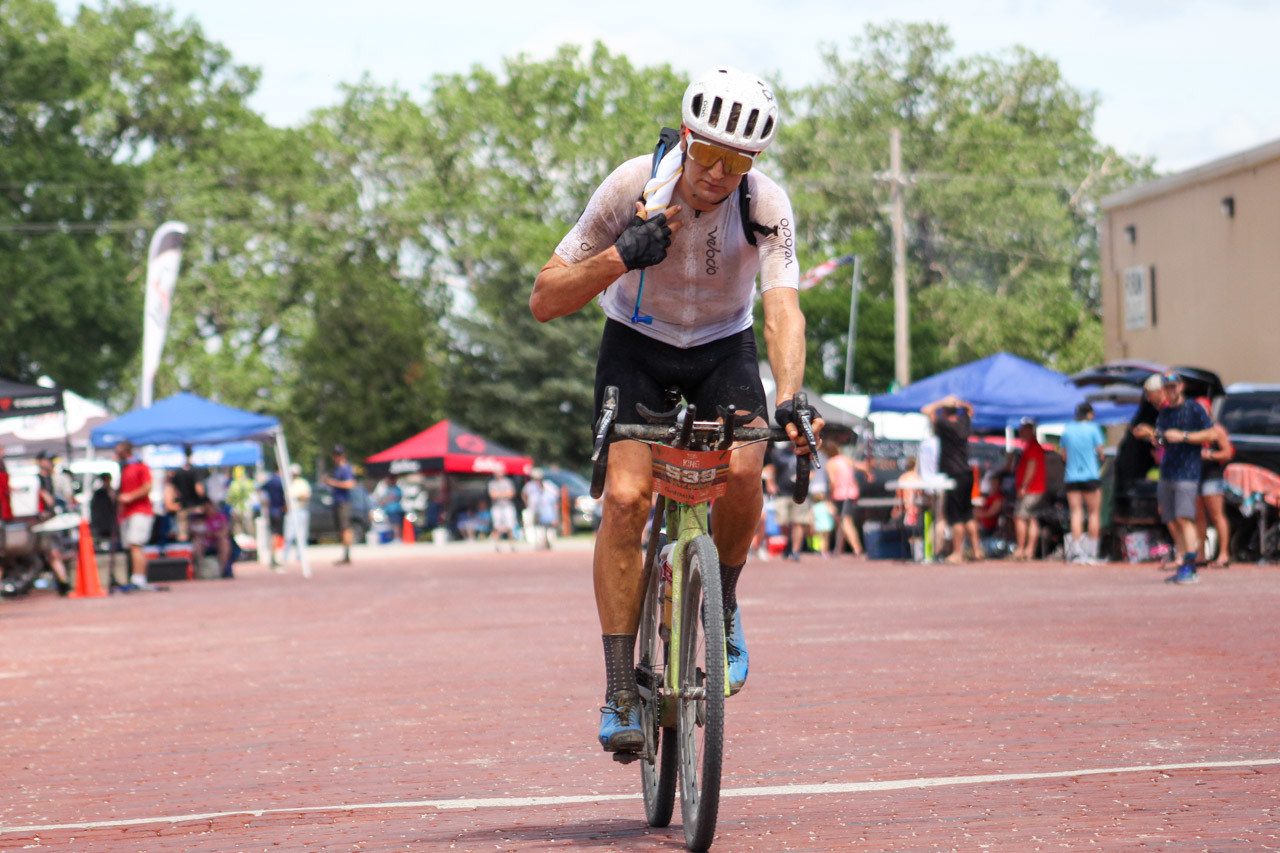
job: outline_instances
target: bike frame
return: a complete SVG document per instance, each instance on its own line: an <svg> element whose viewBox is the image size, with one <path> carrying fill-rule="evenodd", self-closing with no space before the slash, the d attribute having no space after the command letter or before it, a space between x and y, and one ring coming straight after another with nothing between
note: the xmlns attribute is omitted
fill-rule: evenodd
<svg viewBox="0 0 1280 853"><path fill-rule="evenodd" d="M662 714L664 721L669 719L668 714L674 714L674 707L667 698L674 699L680 680L680 665L682 645L681 625L683 625L684 592L684 550L696 535L709 534L709 503L687 504L669 499L666 514L668 532L675 531L675 546L672 552L672 609L669 639L669 658L664 676ZM725 696L729 695L726 661Z"/></svg>

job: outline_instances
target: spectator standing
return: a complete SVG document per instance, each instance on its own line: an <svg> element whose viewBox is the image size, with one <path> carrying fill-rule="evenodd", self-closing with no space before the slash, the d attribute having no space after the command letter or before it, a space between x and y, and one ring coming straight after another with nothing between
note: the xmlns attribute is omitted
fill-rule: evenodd
<svg viewBox="0 0 1280 853"><path fill-rule="evenodd" d="M843 536L843 543L847 543L855 556L860 556L864 553L855 522L856 502L859 496L859 489L856 477L857 470L863 470L864 474L870 475L869 467L864 464L860 466L847 456L840 452L840 446L833 441L823 443L822 451L827 459L826 469L830 490L830 497L833 503L835 519Z"/></svg>
<svg viewBox="0 0 1280 853"><path fill-rule="evenodd" d="M811 497L813 502L813 527L814 537L817 541L817 547L820 557L826 558L831 556L831 537L836 527L836 509L834 504L828 497L826 492L820 488L812 493Z"/></svg>
<svg viewBox="0 0 1280 853"><path fill-rule="evenodd" d="M384 486L381 498L381 506L387 522L391 529L393 538L398 539L402 537L403 523L405 515L403 507L403 493L401 488L398 484L396 475L390 473L384 480Z"/></svg>
<svg viewBox="0 0 1280 853"><path fill-rule="evenodd" d="M64 512L73 511L76 506L76 488L75 481L66 464L56 465L60 460L55 460L55 466L52 477L54 495L60 505L60 511Z"/></svg>
<svg viewBox="0 0 1280 853"><path fill-rule="evenodd" d="M1230 526L1225 512L1224 499L1225 486L1224 467L1234 456L1234 447L1225 428L1216 423L1211 426L1212 439L1201 448L1201 471L1196 514L1197 532L1200 543L1198 553L1198 563L1207 561L1207 529L1210 522L1214 527L1217 538L1217 550L1210 568L1228 568L1229 562ZM1208 411L1208 401L1202 401L1201 405Z"/></svg>
<svg viewBox="0 0 1280 853"><path fill-rule="evenodd" d="M521 489L520 495L522 507L521 518L521 526L525 536L532 545L537 543L537 512L542 490L543 473L541 469L533 468L529 477Z"/></svg>
<svg viewBox="0 0 1280 853"><path fill-rule="evenodd" d="M38 468L38 511L43 518L66 510L67 503L58 497L55 482L53 458L47 453L42 451L35 456Z"/></svg>
<svg viewBox="0 0 1280 853"><path fill-rule="evenodd" d="M351 563L350 551L353 537L350 519L351 507L351 492L356 486L354 471L348 463L344 446L339 444L334 446L331 456L335 466L333 472L325 478L325 483L331 488L333 501L332 506L336 528L340 533L343 550L342 558L335 561L335 565L346 565Z"/></svg>
<svg viewBox="0 0 1280 853"><path fill-rule="evenodd" d="M1045 466L1045 453L1036 436L1036 422L1032 419L1024 417L1019 428L1019 438L1024 444L1015 475L1016 489L1014 506L1015 544L1014 559L1030 560L1034 558L1040 530L1038 514L1042 506L1046 487Z"/></svg>
<svg viewBox="0 0 1280 853"><path fill-rule="evenodd" d="M169 482L173 487L175 507L171 508L176 524L176 540L180 542L190 541L190 529L189 518L202 507L206 497L203 479L199 470L195 468L192 462L193 448L188 444L183 446L184 464L169 475Z"/></svg>
<svg viewBox="0 0 1280 853"><path fill-rule="evenodd" d="M226 513L230 510L227 501L230 482L225 470L221 468L214 468L209 471L204 483L204 492L207 498L213 502Z"/></svg>
<svg viewBox="0 0 1280 853"><path fill-rule="evenodd" d="M501 540L505 537L510 541L511 550L515 551L515 530L517 523L515 504L515 491L514 484L504 472L494 474L487 488L491 506L492 527L490 537L497 549Z"/></svg>
<svg viewBox="0 0 1280 853"><path fill-rule="evenodd" d="M546 549L551 549L559 520L561 499L560 489L552 480L544 479L541 484L537 502L536 522L539 535Z"/></svg>
<svg viewBox="0 0 1280 853"><path fill-rule="evenodd" d="M115 570L115 554L121 551L119 513L113 486L113 479L111 473L103 473L95 480L95 488L90 497L89 508L90 531L95 541L105 544L107 553L109 585L110 591L130 592L127 565L124 581L118 581Z"/></svg>
<svg viewBox="0 0 1280 853"><path fill-rule="evenodd" d="M788 539L783 559L799 560L806 528L813 524L812 502L808 499L802 504L795 503L792 496L797 470L796 459L792 442L780 442L769 448L762 471L767 494L771 496L776 522Z"/></svg>
<svg viewBox="0 0 1280 853"><path fill-rule="evenodd" d="M1143 397L1139 404L1139 408L1118 446L1115 462L1115 486L1118 493L1132 483L1143 481L1157 462L1155 451L1152 445L1155 424L1160 410L1165 404L1165 396L1161 374L1156 373L1148 377L1143 386Z"/></svg>
<svg viewBox="0 0 1280 853"><path fill-rule="evenodd" d="M304 476L300 465L294 462L290 467L291 474L290 489L290 508L287 514L286 523L287 532L284 553L284 558L287 562L291 552L296 552L298 560L302 560L302 549L309 540L311 485Z"/></svg>
<svg viewBox="0 0 1280 853"><path fill-rule="evenodd" d="M1094 410L1087 401L1077 405L1074 421L1063 429L1061 444L1066 457L1065 486L1070 516L1070 533L1065 546L1066 558L1069 562L1093 562L1097 560L1100 531L1101 486L1100 467L1105 441L1101 428L1094 421Z"/></svg>
<svg viewBox="0 0 1280 853"><path fill-rule="evenodd" d="M256 491L255 485L247 475L243 466L237 466L234 470L232 480L228 486L227 501L231 506L234 531L254 536L253 504Z"/></svg>
<svg viewBox="0 0 1280 853"><path fill-rule="evenodd" d="M968 460L968 442L971 431L972 405L951 394L941 400L926 405L921 411L931 420L939 445L938 465L940 473L954 481L954 485L946 491L943 504L945 517L952 529L952 552L947 561L954 564L963 562L965 536L967 532L975 561L985 559L979 539L978 527L973 515L973 472Z"/></svg>
<svg viewBox="0 0 1280 853"><path fill-rule="evenodd" d="M134 456L131 442L123 441L116 445L115 456L122 469L118 501L122 545L128 548L132 572L130 583L135 587L147 587L146 558L142 548L150 539L154 522L154 511L150 495L152 488L152 476L149 468Z"/></svg>
<svg viewBox="0 0 1280 853"><path fill-rule="evenodd" d="M1175 546L1183 556L1177 572L1165 580L1181 584L1195 583L1198 579L1195 563L1198 547L1195 519L1202 457L1200 445L1211 441L1215 438L1210 417L1199 404L1185 398L1183 381L1176 373L1167 373L1162 378L1166 404L1157 417L1153 438L1165 448L1160 464L1160 478L1157 492L1162 520L1168 525Z"/></svg>
<svg viewBox="0 0 1280 853"><path fill-rule="evenodd" d="M267 545L271 569L276 570L282 568L276 554L276 538L283 540L286 505L285 491L282 479L277 472L271 472L263 483L261 490L263 495L262 505L267 515L269 530Z"/></svg>

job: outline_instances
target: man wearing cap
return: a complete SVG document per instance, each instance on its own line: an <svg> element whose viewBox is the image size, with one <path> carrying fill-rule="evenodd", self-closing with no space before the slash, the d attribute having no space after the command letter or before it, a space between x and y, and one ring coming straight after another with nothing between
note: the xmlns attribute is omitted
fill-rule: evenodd
<svg viewBox="0 0 1280 853"><path fill-rule="evenodd" d="M974 559L981 560L985 557L980 544L978 526L973 514L973 473L969 463L968 448L973 410L972 404L951 395L922 407L922 413L930 419L939 441L939 471L954 482L954 486L946 491L944 499L944 514L952 530L952 552L946 561L955 564L963 561L965 534L969 536Z"/></svg>
<svg viewBox="0 0 1280 853"><path fill-rule="evenodd" d="M1019 429L1019 437L1023 444L1023 450L1015 474L1016 497L1013 514L1014 518L1016 546L1012 558L1033 560L1039 533L1038 511L1041 507L1046 487L1044 450L1037 440L1035 419L1023 417Z"/></svg>
<svg viewBox="0 0 1280 853"><path fill-rule="evenodd" d="M333 472L325 478L325 482L332 490L333 501L332 506L336 528L339 530L343 547L343 556L335 565L351 564L350 550L352 542L352 531L350 521L350 511L351 491L356 485L354 471L348 463L344 447L340 444L333 447L332 458L335 466Z"/></svg>
<svg viewBox="0 0 1280 853"><path fill-rule="evenodd" d="M1177 572L1165 580L1181 584L1197 582L1195 560L1198 547L1198 538L1195 524L1196 504L1201 464L1201 445L1213 439L1212 421L1201 405L1185 398L1183 380L1175 373L1167 373L1161 379L1167 404L1157 416L1152 439L1165 448L1160 464L1160 478L1157 492L1162 520L1168 525L1175 547L1182 553L1182 560Z"/></svg>
<svg viewBox="0 0 1280 853"><path fill-rule="evenodd" d="M1157 462L1151 442L1154 432L1154 425L1160 410L1166 404L1161 374L1155 372L1145 380L1143 387L1143 395L1138 408L1117 448L1115 463L1115 476L1117 493L1130 483L1143 481Z"/></svg>

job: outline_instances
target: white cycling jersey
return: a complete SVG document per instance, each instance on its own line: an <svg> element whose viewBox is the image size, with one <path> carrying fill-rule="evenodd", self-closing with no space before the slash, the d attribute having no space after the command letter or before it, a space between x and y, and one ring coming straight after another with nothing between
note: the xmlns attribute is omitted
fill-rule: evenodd
<svg viewBox="0 0 1280 853"><path fill-rule="evenodd" d="M749 180L752 199L751 219L768 228L778 228L775 235L758 234L756 248L746 241L736 192L712 211L697 214L677 193L671 202L684 207L678 218L684 225L673 236L664 261L646 270L639 313L653 317L652 324L632 323L641 270L628 271L599 295L605 315L653 338L684 349L718 340L752 327L757 273L762 293L775 287L798 288L799 273L794 246L794 218L788 196L777 183L754 169L743 178ZM652 157L641 156L621 164L597 189L579 220L554 252L568 264L581 262L612 246L635 215L635 205L652 171Z"/></svg>

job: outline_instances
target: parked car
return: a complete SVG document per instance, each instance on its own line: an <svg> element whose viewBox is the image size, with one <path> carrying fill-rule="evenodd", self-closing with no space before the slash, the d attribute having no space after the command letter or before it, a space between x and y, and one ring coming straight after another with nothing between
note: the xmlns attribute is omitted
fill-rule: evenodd
<svg viewBox="0 0 1280 853"><path fill-rule="evenodd" d="M544 478L563 488L568 487L572 515L573 529L578 530L594 530L599 527L602 515L602 502L590 496L590 483L585 478L574 471L556 468L549 468L544 471Z"/></svg>
<svg viewBox="0 0 1280 853"><path fill-rule="evenodd" d="M1233 462L1252 464L1280 474L1280 384L1252 384L1239 383L1228 386L1217 411L1217 419L1227 430L1235 450Z"/></svg>
<svg viewBox="0 0 1280 853"><path fill-rule="evenodd" d="M310 510L310 541L335 540L340 538L336 527L332 509L333 501L332 492L329 486L317 483L313 488L309 506ZM354 542L363 542L372 526L372 502L368 493L362 486L357 485L351 492L351 526Z"/></svg>

